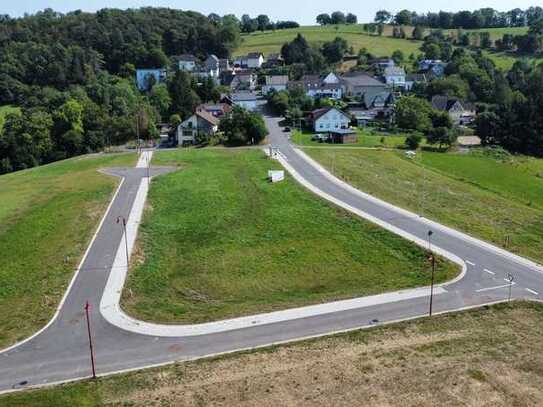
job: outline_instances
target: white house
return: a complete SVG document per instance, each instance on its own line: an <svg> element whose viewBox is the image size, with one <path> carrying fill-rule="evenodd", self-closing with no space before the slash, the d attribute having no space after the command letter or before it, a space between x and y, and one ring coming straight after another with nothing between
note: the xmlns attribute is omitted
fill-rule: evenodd
<svg viewBox="0 0 543 407"><path fill-rule="evenodd" d="M287 89L288 82L289 80L288 75L269 75L265 77L266 84L262 86L262 92L265 96L272 91L283 91Z"/></svg>
<svg viewBox="0 0 543 407"><path fill-rule="evenodd" d="M391 66L393 67L388 67L384 69L383 77L384 77L386 84L392 86L396 88L405 88L406 84L406 74L405 70L401 67L397 66Z"/></svg>
<svg viewBox="0 0 543 407"><path fill-rule="evenodd" d="M195 70L198 60L194 55L190 54L184 54L177 57L178 61L178 66L179 70L191 72Z"/></svg>
<svg viewBox="0 0 543 407"><path fill-rule="evenodd" d="M176 133L178 145L182 146L189 144L195 144L199 136L207 135L208 136L214 134L218 131L219 119L204 110L197 110L193 115L179 125Z"/></svg>
<svg viewBox="0 0 543 407"><path fill-rule="evenodd" d="M311 115L312 117L315 132L331 132L343 130L348 129L351 121L351 117L347 114L336 108L332 107L328 107L314 110Z"/></svg>
<svg viewBox="0 0 543 407"><path fill-rule="evenodd" d="M335 73L331 72L323 79L322 83L330 85L335 84L335 85L340 84L341 80L340 79Z"/></svg>
<svg viewBox="0 0 543 407"><path fill-rule="evenodd" d="M256 53L249 53L247 56L247 68L252 69L256 69L261 68L265 60L263 54L259 52L254 52Z"/></svg>
<svg viewBox="0 0 543 407"><path fill-rule="evenodd" d="M204 63L205 67L209 71L211 76L216 79L219 77L220 71L220 62L219 58L215 55L214 56L213 54L208 57Z"/></svg>
<svg viewBox="0 0 543 407"><path fill-rule="evenodd" d="M343 95L343 88L340 79L335 80L334 77L337 78L334 74L329 74L326 78L322 79L319 75L306 75L302 77L300 81L290 82L288 86L291 90L300 87L305 91L306 95L315 98L329 98L337 100L341 99ZM329 83L325 82L326 79Z"/></svg>
<svg viewBox="0 0 543 407"><path fill-rule="evenodd" d="M250 91L244 91L240 92L236 92L231 95L231 99L234 105L241 107L249 111L255 111L258 106L258 97L254 92Z"/></svg>

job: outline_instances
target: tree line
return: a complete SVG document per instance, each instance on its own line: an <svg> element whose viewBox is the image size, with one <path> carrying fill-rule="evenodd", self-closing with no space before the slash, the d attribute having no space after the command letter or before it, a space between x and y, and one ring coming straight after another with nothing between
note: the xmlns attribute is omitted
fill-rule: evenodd
<svg viewBox="0 0 543 407"><path fill-rule="evenodd" d="M316 18L316 22L321 25L325 26L326 25L349 24L356 24L358 20L357 16L352 13L346 13L339 11L335 11L330 14L326 13L319 14Z"/></svg>
<svg viewBox="0 0 543 407"><path fill-rule="evenodd" d="M244 14L241 18L239 24L241 32L246 33L251 33L257 31L276 30L292 28L297 28L301 25L294 21L281 21L273 22L267 15L263 14L258 15L256 18L253 18L247 14Z"/></svg>
<svg viewBox="0 0 543 407"><path fill-rule="evenodd" d="M505 12L501 12L492 8L484 8L473 11L466 10L457 12L450 12L444 11L421 14L405 9L394 14L386 10L379 10L376 14L374 20L377 24L418 25L431 28L450 29L462 28L467 29L518 27L528 26L532 24L543 17L543 8L536 6L524 10L517 8Z"/></svg>

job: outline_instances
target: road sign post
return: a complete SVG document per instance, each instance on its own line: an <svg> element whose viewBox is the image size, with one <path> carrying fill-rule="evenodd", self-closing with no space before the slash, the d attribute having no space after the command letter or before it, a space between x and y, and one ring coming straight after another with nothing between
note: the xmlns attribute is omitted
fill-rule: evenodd
<svg viewBox="0 0 543 407"><path fill-rule="evenodd" d="M88 335L90 352L90 356L92 372L92 379L96 379L95 359L92 338L90 320L89 309L90 311L90 305L88 301L87 301L85 306L85 310L87 326Z"/></svg>
<svg viewBox="0 0 543 407"><path fill-rule="evenodd" d="M431 263L432 270L431 273L431 285L430 296L429 311L429 315L431 318L433 311L433 297L435 278L435 269L436 261L435 256L431 251L431 238L433 234L432 230L428 231L428 244L429 256L429 260Z"/></svg>
<svg viewBox="0 0 543 407"><path fill-rule="evenodd" d="M124 233L125 246L126 254L126 261L127 265L126 266L128 271L129 265L129 257L128 244L127 237L126 220L123 216L119 216L117 219L116 223L118 224L122 224Z"/></svg>
<svg viewBox="0 0 543 407"><path fill-rule="evenodd" d="M514 278L514 276L513 275L509 273L507 277L507 279L509 282L509 289L508 298L508 302L510 302L512 297L512 289Z"/></svg>

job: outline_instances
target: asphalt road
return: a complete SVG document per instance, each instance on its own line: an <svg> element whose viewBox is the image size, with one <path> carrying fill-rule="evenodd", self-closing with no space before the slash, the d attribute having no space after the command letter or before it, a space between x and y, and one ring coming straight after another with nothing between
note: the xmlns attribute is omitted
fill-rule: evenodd
<svg viewBox="0 0 543 407"><path fill-rule="evenodd" d="M124 178L122 185L57 317L45 330L21 345L0 354L0 391L15 389L86 377L91 374L84 308L87 299L91 304L91 316L98 374L103 374L252 348L319 335L421 316L428 312L428 298L419 298L312 317L208 335L174 338L163 338L130 333L111 325L102 318L99 311L99 303L118 247L121 242L122 230L116 222L118 215L127 218L141 180L147 173L145 169L126 168L108 170L113 174ZM469 262L467 273L463 279L447 287L447 293L434 297L434 312L445 312L504 300L508 296L509 286L504 279L510 272L515 278L512 293L514 298L540 299L543 292L543 273L453 234L436 231L433 236L434 243ZM274 118L267 118L271 143L281 151L290 165L309 182L330 195L425 240L428 230L427 224L416 216L403 217L332 182L304 160L296 153ZM170 170L152 169L153 176Z"/></svg>

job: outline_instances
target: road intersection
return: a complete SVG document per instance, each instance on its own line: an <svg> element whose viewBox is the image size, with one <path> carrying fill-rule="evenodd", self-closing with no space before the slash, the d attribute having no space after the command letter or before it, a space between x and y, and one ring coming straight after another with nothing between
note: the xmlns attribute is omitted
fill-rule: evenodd
<svg viewBox="0 0 543 407"><path fill-rule="evenodd" d="M424 316L428 311L428 296L420 295L382 299L367 299L353 306L306 313L289 310L288 318L266 318L273 313L248 318L245 324L221 324L227 328L199 332L195 335L176 335L183 327L164 327L175 332L145 330L145 324L132 320L131 324L140 325L144 328L129 327L121 321L112 321L100 305L111 277L126 274L126 265L118 262L125 236L123 229L115 222L120 216L129 220L141 200L142 185L149 182L148 176L158 176L173 169L148 167L150 154L145 152L136 168L121 168L105 170L109 174L121 177L122 181L54 318L45 328L29 339L0 353L0 392L90 377L88 342L83 309L85 302L90 302L98 374L102 375L265 346ZM423 246L427 243L428 230L433 230L432 249L465 267L461 278L443 286L434 299L435 313L459 310L506 300L510 289L513 297L540 300L543 290L543 268L527 260L369 196L338 180L292 145L279 126L277 118L266 117L271 143L279 153L278 159L297 181L318 195ZM134 223L136 230L138 221L136 217Z"/></svg>

